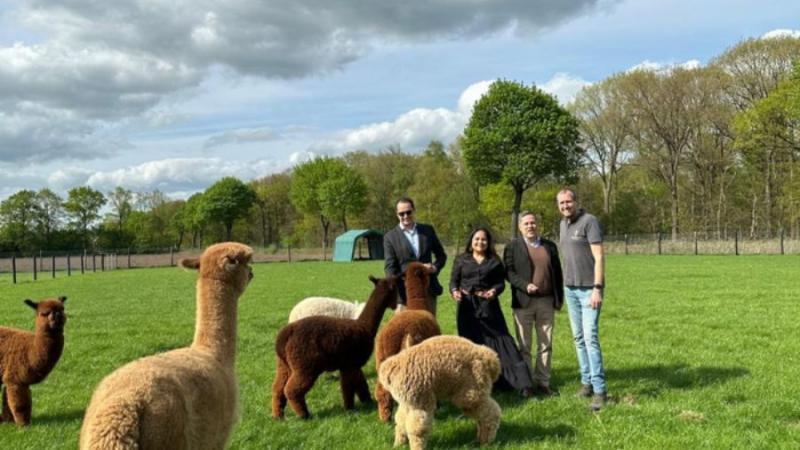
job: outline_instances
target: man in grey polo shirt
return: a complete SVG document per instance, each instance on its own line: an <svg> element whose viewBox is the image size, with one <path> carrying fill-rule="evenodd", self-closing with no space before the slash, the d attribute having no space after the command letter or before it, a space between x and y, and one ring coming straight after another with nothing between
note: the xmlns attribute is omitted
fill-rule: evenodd
<svg viewBox="0 0 800 450"><path fill-rule="evenodd" d="M578 208L576 193L571 189L562 189L557 195L557 202L559 211L563 217L560 224L560 245L563 258L565 293L580 371L582 387L577 394L584 397L592 396L591 409L597 412L603 407L607 399L606 383L598 330L600 312L603 299L604 275L603 237L601 227L596 217Z"/></svg>

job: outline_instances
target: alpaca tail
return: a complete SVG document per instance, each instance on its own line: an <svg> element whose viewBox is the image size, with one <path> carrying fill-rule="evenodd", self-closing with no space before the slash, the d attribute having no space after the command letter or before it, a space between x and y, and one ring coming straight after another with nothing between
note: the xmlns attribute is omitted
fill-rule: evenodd
<svg viewBox="0 0 800 450"><path fill-rule="evenodd" d="M93 413L88 410L80 436L80 450L138 450L140 446L140 420L138 408L132 404L118 404L105 407Z"/></svg>

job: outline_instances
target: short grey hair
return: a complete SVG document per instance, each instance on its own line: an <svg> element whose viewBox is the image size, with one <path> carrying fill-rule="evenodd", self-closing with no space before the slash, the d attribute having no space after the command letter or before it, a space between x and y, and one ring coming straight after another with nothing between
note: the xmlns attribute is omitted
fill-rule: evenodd
<svg viewBox="0 0 800 450"><path fill-rule="evenodd" d="M535 213L533 211L529 210L524 210L519 214L518 219L518 224L522 222L522 219L526 216L530 215L534 217L536 219L537 217Z"/></svg>
<svg viewBox="0 0 800 450"><path fill-rule="evenodd" d="M562 189L557 193L557 196L562 194L569 193L571 196L573 201L577 202L578 198L576 191L574 189L567 187L566 187Z"/></svg>

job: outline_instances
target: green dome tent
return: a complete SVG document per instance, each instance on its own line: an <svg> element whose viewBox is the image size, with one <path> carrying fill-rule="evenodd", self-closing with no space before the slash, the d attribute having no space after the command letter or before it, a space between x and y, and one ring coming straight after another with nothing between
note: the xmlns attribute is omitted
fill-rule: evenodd
<svg viewBox="0 0 800 450"><path fill-rule="evenodd" d="M383 234L378 231L369 229L367 230L350 230L338 236L335 241L333 261L344 262L350 262L357 259L381 260L384 258L383 247Z"/></svg>

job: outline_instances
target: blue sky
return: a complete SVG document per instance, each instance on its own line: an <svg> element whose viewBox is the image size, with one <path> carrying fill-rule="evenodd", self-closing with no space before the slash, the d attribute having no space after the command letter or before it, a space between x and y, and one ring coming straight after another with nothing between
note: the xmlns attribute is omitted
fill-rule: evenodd
<svg viewBox="0 0 800 450"><path fill-rule="evenodd" d="M160 190L177 199L199 190L228 174L248 180L283 170L315 154L337 155L358 148L376 152L394 144L417 152L433 139L451 142L469 118L471 105L494 79L503 78L537 84L566 103L582 86L641 64L664 65L698 61L701 65L741 40L780 30L800 35L800 1L681 1L531 0L366 1L334 2L319 0L276 1L136 0L99 5L92 1L0 0L0 199L22 189L51 188L62 194L69 188L87 184L106 193L118 185L137 191Z"/></svg>

